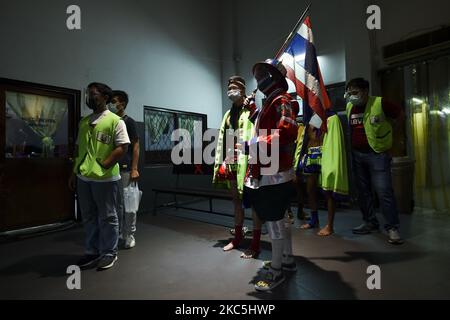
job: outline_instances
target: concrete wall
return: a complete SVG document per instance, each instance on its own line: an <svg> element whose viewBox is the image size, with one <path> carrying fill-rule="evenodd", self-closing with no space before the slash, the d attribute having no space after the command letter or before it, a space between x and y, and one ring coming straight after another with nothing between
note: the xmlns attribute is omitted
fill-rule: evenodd
<svg viewBox="0 0 450 320"><path fill-rule="evenodd" d="M165 107L208 114L209 125L218 126L221 116L216 110L222 106L220 80L221 76L219 31L220 25L218 3L214 1L200 0L185 1L179 0L126 1L122 0L98 1L79 0L75 3L81 7L82 31L69 31L66 27L66 9L73 1L40 0L36 1L0 1L0 35L2 42L0 53L0 75L5 77L83 90L92 81L105 82L112 87L127 90L131 99L128 113L138 121L143 121L143 105ZM83 115L89 111L82 106Z"/></svg>

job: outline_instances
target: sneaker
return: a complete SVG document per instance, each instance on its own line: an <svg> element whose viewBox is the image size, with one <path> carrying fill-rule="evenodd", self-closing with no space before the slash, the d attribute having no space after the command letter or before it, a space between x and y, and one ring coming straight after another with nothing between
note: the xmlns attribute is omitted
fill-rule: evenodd
<svg viewBox="0 0 450 320"><path fill-rule="evenodd" d="M81 268L87 268L94 265L94 264L98 262L100 256L98 255L87 255L89 254L85 255L77 262L77 265Z"/></svg>
<svg viewBox="0 0 450 320"><path fill-rule="evenodd" d="M372 232L380 231L379 230L379 226L372 223L363 222L360 226L359 226L352 229L352 232L355 234L369 234Z"/></svg>
<svg viewBox="0 0 450 320"><path fill-rule="evenodd" d="M388 242L391 244L403 244L404 242L400 235L399 231L397 229L393 228L393 229L388 230Z"/></svg>
<svg viewBox="0 0 450 320"><path fill-rule="evenodd" d="M258 291L268 291L272 290L285 281L285 277L283 273L281 272L276 272L274 269L270 268L268 272L264 274L263 273L262 279L258 281L255 285L255 289Z"/></svg>
<svg viewBox="0 0 450 320"><path fill-rule="evenodd" d="M134 245L136 245L134 236L130 236L125 242L124 247L126 249L130 249L134 247L136 246Z"/></svg>
<svg viewBox="0 0 450 320"><path fill-rule="evenodd" d="M117 255L112 256L110 255L104 255L100 260L97 267L98 270L106 270L112 267L117 260Z"/></svg>
<svg viewBox="0 0 450 320"><path fill-rule="evenodd" d="M290 272L296 272L297 270L297 265L295 261L291 262L293 263L282 263L282 270ZM263 261L262 266L263 269L268 270L271 268L271 261Z"/></svg>

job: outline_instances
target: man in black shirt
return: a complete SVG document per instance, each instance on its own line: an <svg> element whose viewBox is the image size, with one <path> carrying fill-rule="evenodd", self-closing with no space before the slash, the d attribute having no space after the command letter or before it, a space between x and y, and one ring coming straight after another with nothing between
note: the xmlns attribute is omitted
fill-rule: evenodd
<svg viewBox="0 0 450 320"><path fill-rule="evenodd" d="M117 90L113 92L113 97L110 104L110 110L120 116L125 123L131 143L127 153L119 162L122 186L119 193L119 203L120 203L118 212L119 216L119 244L127 249L133 248L135 246L136 216L136 212L126 212L124 205L123 194L123 188L128 187L131 182L136 182L139 178L138 166L139 158L139 137L134 119L125 114L125 110L129 101L127 93L123 91Z"/></svg>

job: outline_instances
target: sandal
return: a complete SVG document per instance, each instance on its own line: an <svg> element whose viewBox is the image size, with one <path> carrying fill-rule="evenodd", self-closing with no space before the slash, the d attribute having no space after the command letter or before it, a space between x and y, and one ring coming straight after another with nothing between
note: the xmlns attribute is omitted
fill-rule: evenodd
<svg viewBox="0 0 450 320"><path fill-rule="evenodd" d="M250 248L250 249L245 250L240 256L241 258L246 259L257 259L260 253L260 251L256 251Z"/></svg>
<svg viewBox="0 0 450 320"><path fill-rule="evenodd" d="M264 292L272 290L283 282L284 282L286 278L285 277L281 271L280 273L281 269L280 270L276 270L270 267L269 271L264 274L261 280L258 281L255 285L255 290ZM273 271L278 271L278 276L277 274Z"/></svg>

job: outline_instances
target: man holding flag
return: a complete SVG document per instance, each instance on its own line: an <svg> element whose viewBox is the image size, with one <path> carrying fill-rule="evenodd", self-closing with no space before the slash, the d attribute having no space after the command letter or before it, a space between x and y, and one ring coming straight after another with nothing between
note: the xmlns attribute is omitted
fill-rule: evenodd
<svg viewBox="0 0 450 320"><path fill-rule="evenodd" d="M294 177L294 171L292 167L294 144L297 137L298 126L295 120L298 112L298 103L287 92L286 70L282 63L275 59L267 59L266 61L257 63L253 68L253 73L258 84L258 89L267 97L260 111L254 107L254 111L250 116L250 120L255 122L255 128L253 138L245 144L245 150L250 151L249 164L245 180L244 195L255 210L260 220L266 223L268 231L272 244L272 262L265 266L269 269L255 285L257 291L269 291L282 283L285 279L282 271L297 271L296 263L292 254L291 225L285 214L294 192L292 181ZM262 149L270 155L270 164L265 163L260 152L255 154Z"/></svg>

